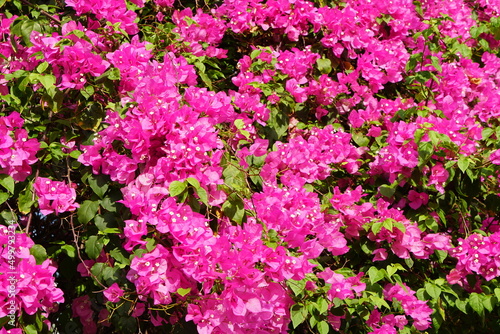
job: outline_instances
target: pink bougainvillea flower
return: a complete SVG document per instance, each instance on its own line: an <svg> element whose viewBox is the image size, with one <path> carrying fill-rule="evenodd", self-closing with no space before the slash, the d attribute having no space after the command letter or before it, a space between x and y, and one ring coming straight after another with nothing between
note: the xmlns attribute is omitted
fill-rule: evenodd
<svg viewBox="0 0 500 334"><path fill-rule="evenodd" d="M496 150L492 152L489 158L491 162L492 163L496 165L500 165L500 150Z"/></svg>
<svg viewBox="0 0 500 334"><path fill-rule="evenodd" d="M442 163L437 163L437 164L433 166L431 170L431 174L429 178L428 186L435 185L436 189L441 193L443 194L444 192L444 187L445 183L448 179L449 173L444 167Z"/></svg>
<svg viewBox="0 0 500 334"><path fill-rule="evenodd" d="M42 177L38 177L35 181L33 186L37 197L41 213L47 215L51 213L55 213L57 214L68 211L73 211L79 207L79 203L75 203L76 197L75 185L70 186L61 181L54 181L50 179Z"/></svg>
<svg viewBox="0 0 500 334"><path fill-rule="evenodd" d="M417 330L424 330L430 327L430 315L434 312L425 302L418 299L415 295L416 293L403 283L393 285L391 284L386 285L384 289L384 298L391 301L394 299L401 303L403 309L408 316L412 317L414 321L413 324Z"/></svg>
<svg viewBox="0 0 500 334"><path fill-rule="evenodd" d="M415 210L422 206L427 204L429 199L429 195L426 193L419 193L413 190L410 190L408 195L409 205L411 208Z"/></svg>
<svg viewBox="0 0 500 334"><path fill-rule="evenodd" d="M155 4L162 7L172 7L174 3L174 0L154 0Z"/></svg>
<svg viewBox="0 0 500 334"><path fill-rule="evenodd" d="M5 318L13 310L18 318L22 313L32 315L38 312L48 312L58 306L56 303L60 303L64 301L62 290L56 287L55 280L53 276L57 269L53 265L51 260L47 259L38 265L34 256L30 254L30 249L35 245L29 236L25 234L15 233L15 239L12 234L13 229L0 225L0 272L6 274L0 275L0 285L15 288L10 296L7 288L0 290L0 318ZM13 266L11 258L13 246L16 250L16 256L15 271L13 274ZM9 309L9 305L15 305L15 310ZM14 239L16 243L11 243Z"/></svg>
<svg viewBox="0 0 500 334"><path fill-rule="evenodd" d="M9 329L1 328L0 330L0 334L22 334L25 332L20 328L15 328Z"/></svg>
<svg viewBox="0 0 500 334"><path fill-rule="evenodd" d="M124 295L124 291L121 289L117 283L113 283L111 286L104 290L103 294L107 299L108 300L115 303L119 301L122 296Z"/></svg>
<svg viewBox="0 0 500 334"><path fill-rule="evenodd" d="M382 248L380 248L373 251L374 256L373 261L384 261L387 259L388 255L387 250Z"/></svg>

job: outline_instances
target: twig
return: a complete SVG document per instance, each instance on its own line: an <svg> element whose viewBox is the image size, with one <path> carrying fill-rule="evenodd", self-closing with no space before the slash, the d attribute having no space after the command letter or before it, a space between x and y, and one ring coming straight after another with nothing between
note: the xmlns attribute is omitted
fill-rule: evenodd
<svg viewBox="0 0 500 334"><path fill-rule="evenodd" d="M51 20L59 24L61 24L61 21L52 15L48 13L44 10L40 10L40 13L44 15L50 19ZM21 0L25 5L38 9L36 5L33 4L26 0Z"/></svg>
<svg viewBox="0 0 500 334"><path fill-rule="evenodd" d="M29 237L30 235L30 231L29 231L32 219L33 212L31 210L28 216L27 222L25 230L25 232ZM34 180L35 180L38 178L39 174L39 168L36 169ZM32 191L32 202L36 201L35 200L35 193L36 192Z"/></svg>
<svg viewBox="0 0 500 334"><path fill-rule="evenodd" d="M84 266L87 271L88 274L100 285L104 288L106 289L107 287L99 281L97 277L92 273L90 269L84 261L81 255L80 250L78 243L78 238L75 229L73 221L73 215L71 215L70 218L70 225L72 232L76 249L77 251L78 257L81 262Z"/></svg>
<svg viewBox="0 0 500 334"><path fill-rule="evenodd" d="M17 217L14 213L14 211L8 202L5 202L9 208L10 211L13 219L15 221L17 221Z"/></svg>

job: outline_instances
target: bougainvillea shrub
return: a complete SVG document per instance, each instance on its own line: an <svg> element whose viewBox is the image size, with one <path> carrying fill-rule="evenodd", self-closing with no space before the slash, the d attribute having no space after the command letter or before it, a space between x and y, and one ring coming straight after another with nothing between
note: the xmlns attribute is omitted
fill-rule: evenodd
<svg viewBox="0 0 500 334"><path fill-rule="evenodd" d="M500 79L500 1L493 0L408 1L347 0L343 1L220 0L216 1L145 0L63 1L0 0L0 333L354 333L500 333Z"/></svg>

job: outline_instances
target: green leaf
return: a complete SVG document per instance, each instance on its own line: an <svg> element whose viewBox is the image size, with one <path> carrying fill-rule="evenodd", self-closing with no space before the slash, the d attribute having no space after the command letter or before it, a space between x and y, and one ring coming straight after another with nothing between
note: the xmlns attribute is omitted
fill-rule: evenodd
<svg viewBox="0 0 500 334"><path fill-rule="evenodd" d="M123 207L123 204L117 202L118 198L116 198L116 192L115 194L111 193L103 198L100 204L104 209L110 212L116 212L118 207L119 208Z"/></svg>
<svg viewBox="0 0 500 334"><path fill-rule="evenodd" d="M318 310L320 314L324 314L328 311L329 307L329 304L328 300L323 297L319 297L316 304L317 304L317 310Z"/></svg>
<svg viewBox="0 0 500 334"><path fill-rule="evenodd" d="M183 182L177 181L173 181L169 186L169 190L170 196L174 197L179 195L184 192L187 188L187 184Z"/></svg>
<svg viewBox="0 0 500 334"><path fill-rule="evenodd" d="M457 51L460 52L463 57L467 58L471 58L472 54L472 51L470 47L464 44L462 44L457 41L456 41L454 45L452 47L453 52L456 53Z"/></svg>
<svg viewBox="0 0 500 334"><path fill-rule="evenodd" d="M421 163L421 164L425 164L430 158L434 152L434 147L432 143L430 142L420 142L418 145L418 149L419 159Z"/></svg>
<svg viewBox="0 0 500 334"><path fill-rule="evenodd" d="M420 128L416 130L414 134L414 139L415 143L419 144L420 143L422 138L425 134L425 130L421 128Z"/></svg>
<svg viewBox="0 0 500 334"><path fill-rule="evenodd" d="M494 130L488 127L489 128L484 128L482 131L482 139L485 140L489 138L494 132Z"/></svg>
<svg viewBox="0 0 500 334"><path fill-rule="evenodd" d="M469 166L470 160L468 157L462 156L461 156L458 161L458 163L457 163L460 170L464 173L465 173Z"/></svg>
<svg viewBox="0 0 500 334"><path fill-rule="evenodd" d="M330 332L330 328L328 322L324 321L321 321L317 323L316 327L319 333L320 334L328 334Z"/></svg>
<svg viewBox="0 0 500 334"><path fill-rule="evenodd" d="M242 223L245 215L244 204L242 200L235 194L231 194L223 204L222 209L225 215L229 218L238 223Z"/></svg>
<svg viewBox="0 0 500 334"><path fill-rule="evenodd" d="M183 297L187 295L189 292L190 294L191 288L178 288L176 292L181 296Z"/></svg>
<svg viewBox="0 0 500 334"><path fill-rule="evenodd" d="M0 213L0 218L2 219L10 225L12 223L16 223L18 222L17 215L16 215L10 210L5 210Z"/></svg>
<svg viewBox="0 0 500 334"><path fill-rule="evenodd" d="M435 56L431 56L431 59L432 65L438 72L442 72L442 69L439 58Z"/></svg>
<svg viewBox="0 0 500 334"><path fill-rule="evenodd" d="M369 299L373 305L377 306L379 309L383 307L382 306L386 307L387 309L391 309L389 305L386 300L377 295L371 295L369 298Z"/></svg>
<svg viewBox="0 0 500 334"><path fill-rule="evenodd" d="M199 76L206 85L210 90L213 90L212 86L212 82L205 72L206 71L206 67L205 66L202 62L198 61L194 63L195 67L199 70L198 73Z"/></svg>
<svg viewBox="0 0 500 334"><path fill-rule="evenodd" d="M392 226L398 229L403 233L407 232L406 231L406 228L403 223L396 221L393 220L392 222Z"/></svg>
<svg viewBox="0 0 500 334"><path fill-rule="evenodd" d="M287 111L292 111L289 105L295 102L289 102L284 99L281 102L280 107L274 106L270 107L271 112L269 118L267 122L267 127L266 135L270 138L274 140L278 140L285 136L287 132L290 123L289 118Z"/></svg>
<svg viewBox="0 0 500 334"><path fill-rule="evenodd" d="M304 306L299 304L296 304L291 307L291 316L292 320L293 328L296 328L302 323L306 320L307 315L307 311Z"/></svg>
<svg viewBox="0 0 500 334"><path fill-rule="evenodd" d="M417 63L421 61L422 57L422 53L417 53L411 55L407 64L406 63L405 71L408 72L412 70L416 67Z"/></svg>
<svg viewBox="0 0 500 334"><path fill-rule="evenodd" d="M368 274L371 285L381 280L385 277L384 271L382 270L377 269L377 268L373 266L368 270Z"/></svg>
<svg viewBox="0 0 500 334"><path fill-rule="evenodd" d="M77 212L79 222L82 224L85 224L92 220L96 215L99 207L99 203L100 202L96 201L85 200L80 206L80 207Z"/></svg>
<svg viewBox="0 0 500 334"><path fill-rule="evenodd" d="M386 271L388 275L388 277L390 277L399 270L406 271L402 265L398 263L394 263L394 264L389 265L386 267Z"/></svg>
<svg viewBox="0 0 500 334"><path fill-rule="evenodd" d="M0 204L4 203L5 202L9 199L10 195L8 193L4 192L0 192Z"/></svg>
<svg viewBox="0 0 500 334"><path fill-rule="evenodd" d="M187 182L188 183L195 188L196 193L198 196L201 202L208 206L208 195L205 189L202 187L197 179L191 177L186 180Z"/></svg>
<svg viewBox="0 0 500 334"><path fill-rule="evenodd" d="M41 265L47 258L47 253L44 247L40 245L36 244L30 248L30 254L33 255L36 260L37 265Z"/></svg>
<svg viewBox="0 0 500 334"><path fill-rule="evenodd" d="M79 159L77 158L82 154L81 152L77 150L74 150L70 152L69 156L75 159Z"/></svg>
<svg viewBox="0 0 500 334"><path fill-rule="evenodd" d="M394 186L390 185L381 185L379 188L380 193L384 196L390 198L393 196L396 190Z"/></svg>
<svg viewBox="0 0 500 334"><path fill-rule="evenodd" d="M103 278L103 272L105 268L107 265L106 263L98 262L94 264L90 267L90 269L91 273L95 276L96 276L98 280L102 280Z"/></svg>
<svg viewBox="0 0 500 334"><path fill-rule="evenodd" d="M16 35L22 38L26 45L31 46L30 37L32 31L40 28L40 24L34 21L29 19L25 16L17 18L11 25L11 32Z"/></svg>
<svg viewBox="0 0 500 334"><path fill-rule="evenodd" d="M118 248L115 248L109 252L112 258L124 265L130 265L130 261L128 257L128 255L125 251Z"/></svg>
<svg viewBox="0 0 500 334"><path fill-rule="evenodd" d="M430 217L432 218L426 218L424 222L426 227L434 232L437 232L439 228L439 225L434 218Z"/></svg>
<svg viewBox="0 0 500 334"><path fill-rule="evenodd" d="M80 90L80 92L84 98L88 100L89 99L94 95L95 91L93 87L94 86L89 85Z"/></svg>
<svg viewBox="0 0 500 334"><path fill-rule="evenodd" d="M495 288L494 291L494 293L498 300L500 300L500 288Z"/></svg>
<svg viewBox="0 0 500 334"><path fill-rule="evenodd" d="M490 295L485 295L487 296L484 296L483 304L484 308L490 312L494 311L493 310L496 297L494 297Z"/></svg>
<svg viewBox="0 0 500 334"><path fill-rule="evenodd" d="M67 255L67 256L71 258L75 258L76 254L76 248L74 246L65 244L67 245L65 245L61 246L61 248Z"/></svg>
<svg viewBox="0 0 500 334"><path fill-rule="evenodd" d="M319 318L316 314L312 314L312 315L309 319L309 323L311 327L311 328L315 328L318 322L318 318Z"/></svg>
<svg viewBox="0 0 500 334"><path fill-rule="evenodd" d="M107 228L105 229L103 229L105 230L101 232L104 234L118 234L123 232L123 231L117 228Z"/></svg>
<svg viewBox="0 0 500 334"><path fill-rule="evenodd" d="M100 254L102 249L103 249L104 245L101 238L97 236L93 235L89 237L89 238L85 243L85 251L88 256L92 259L96 259Z"/></svg>
<svg viewBox="0 0 500 334"><path fill-rule="evenodd" d="M382 227L383 227L387 230L391 232L393 231L393 226L394 228L393 224L394 220L392 218L388 218L384 220L383 223Z"/></svg>
<svg viewBox="0 0 500 334"><path fill-rule="evenodd" d="M190 177L186 179L187 182L197 190L201 187L201 186L198 180L192 177Z"/></svg>
<svg viewBox="0 0 500 334"><path fill-rule="evenodd" d="M432 299L438 299L441 293L441 289L437 286L434 284L428 282L426 283L425 284L425 289L426 291Z"/></svg>
<svg viewBox="0 0 500 334"><path fill-rule="evenodd" d="M374 235L377 235L380 231L383 225L383 223L381 222L376 222L372 224L371 230Z"/></svg>
<svg viewBox="0 0 500 334"><path fill-rule="evenodd" d="M439 263L443 263L446 258L447 258L448 254L448 252L443 250L435 250L435 254L437 255Z"/></svg>
<svg viewBox="0 0 500 334"><path fill-rule="evenodd" d="M250 55L251 59L255 59L257 57L261 54L262 50L258 49L254 50L253 50Z"/></svg>
<svg viewBox="0 0 500 334"><path fill-rule="evenodd" d="M409 258L407 258L403 260L405 261L405 262L408 267L411 268L413 267L414 263L413 259Z"/></svg>
<svg viewBox="0 0 500 334"><path fill-rule="evenodd" d="M108 222L103 215L96 215L94 218L94 223L97 228L102 232L108 228Z"/></svg>
<svg viewBox="0 0 500 334"><path fill-rule="evenodd" d="M4 187L12 194L14 193L15 184L14 179L10 176L5 174L1 174L0 177L0 184Z"/></svg>
<svg viewBox="0 0 500 334"><path fill-rule="evenodd" d="M48 62L44 61L45 62L40 63L37 67L36 69L38 73L42 73L47 69L49 65Z"/></svg>
<svg viewBox="0 0 500 334"><path fill-rule="evenodd" d="M39 330L38 330L36 325L34 324L28 324L23 327L24 331L25 334L39 334Z"/></svg>
<svg viewBox="0 0 500 334"><path fill-rule="evenodd" d="M56 77L51 74L46 74L44 75L39 75L38 77L38 81L40 81L40 82L47 91L55 89L56 79ZM53 97L53 95L50 96Z"/></svg>
<svg viewBox="0 0 500 334"><path fill-rule="evenodd" d="M110 68L104 75L108 75L106 76L111 80L120 80L121 76L120 75L120 71L118 68L114 67Z"/></svg>
<svg viewBox="0 0 500 334"><path fill-rule="evenodd" d="M331 63L330 59L319 58L321 59L317 59L316 63L317 63L319 71L323 74L329 74L332 70Z"/></svg>
<svg viewBox="0 0 500 334"><path fill-rule="evenodd" d="M89 175L88 180L90 186L94 192L96 194L102 199L104 196L109 187L109 181L107 177L103 175Z"/></svg>
<svg viewBox="0 0 500 334"><path fill-rule="evenodd" d="M18 205L19 211L23 214L28 214L31 210L31 208L35 202L32 187L32 183L29 183L26 187L20 194L18 198Z"/></svg>
<svg viewBox="0 0 500 334"><path fill-rule="evenodd" d="M458 309L464 313L467 314L467 301L458 299L455 301L455 305L457 308Z"/></svg>
<svg viewBox="0 0 500 334"><path fill-rule="evenodd" d="M234 122L235 127L239 130L243 129L245 126L245 124L243 120L241 119L236 119Z"/></svg>
<svg viewBox="0 0 500 334"><path fill-rule="evenodd" d="M483 300L482 296L477 293L471 293L468 303L475 312L482 316L484 315L484 311Z"/></svg>
<svg viewBox="0 0 500 334"><path fill-rule="evenodd" d="M148 252L150 252L156 247L156 243L155 239L151 238L146 238L147 243L146 244L146 248Z"/></svg>
<svg viewBox="0 0 500 334"><path fill-rule="evenodd" d="M484 24L479 24L481 25L471 27L470 32L471 36L473 39L477 39L482 33L487 33L488 31L488 29L486 25Z"/></svg>
<svg viewBox="0 0 500 334"><path fill-rule="evenodd" d="M352 138L355 143L359 146L361 147L365 147L369 145L370 139L365 135L361 132L353 132L352 134Z"/></svg>
<svg viewBox="0 0 500 334"><path fill-rule="evenodd" d="M287 281L287 284L294 293L297 296L301 294L304 290L306 285L306 279L298 281L291 279Z"/></svg>
<svg viewBox="0 0 500 334"><path fill-rule="evenodd" d="M223 176L225 181L225 184L235 190L242 191L246 189L247 188L246 179L245 173L233 165L231 164L225 168L223 172Z"/></svg>

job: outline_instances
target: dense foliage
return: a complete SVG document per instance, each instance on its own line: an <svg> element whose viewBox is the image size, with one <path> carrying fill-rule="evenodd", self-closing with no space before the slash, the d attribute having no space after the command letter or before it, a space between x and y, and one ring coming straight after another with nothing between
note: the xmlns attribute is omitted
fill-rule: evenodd
<svg viewBox="0 0 500 334"><path fill-rule="evenodd" d="M500 0L388 0L292 0L128 0L46 0L0 0L0 325L0 333L376 333L500 333L500 117Z"/></svg>

